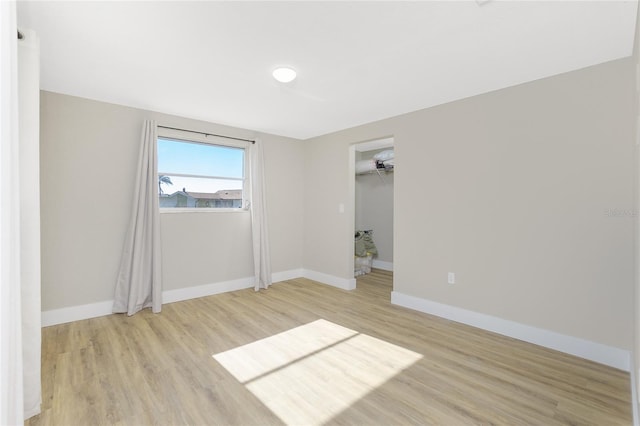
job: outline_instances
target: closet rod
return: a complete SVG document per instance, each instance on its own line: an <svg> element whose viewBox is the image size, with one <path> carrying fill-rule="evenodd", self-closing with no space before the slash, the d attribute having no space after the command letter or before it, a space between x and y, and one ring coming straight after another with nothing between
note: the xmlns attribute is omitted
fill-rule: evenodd
<svg viewBox="0 0 640 426"><path fill-rule="evenodd" d="M175 130L182 131L199 134L207 136L213 136L230 139L248 142L255 144L255 140L245 139L241 138L233 137L217 134L203 132L190 130L158 125L157 127L160 128Z"/></svg>

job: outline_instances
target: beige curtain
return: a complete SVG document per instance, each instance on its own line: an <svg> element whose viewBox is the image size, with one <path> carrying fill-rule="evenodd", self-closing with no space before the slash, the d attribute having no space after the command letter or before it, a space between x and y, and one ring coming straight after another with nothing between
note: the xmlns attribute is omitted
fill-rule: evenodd
<svg viewBox="0 0 640 426"><path fill-rule="evenodd" d="M119 274L117 279L113 312L131 315L145 308L151 307L154 313L160 312L162 303L161 258L157 165L157 127L155 122L149 120L144 122L139 157L139 161L130 221L123 250Z"/></svg>
<svg viewBox="0 0 640 426"><path fill-rule="evenodd" d="M254 144L250 147L250 168L251 202L250 206L251 214L253 247L254 267L254 287L257 292L260 288L267 289L271 284L271 266L267 223L266 204L264 162L264 155L262 141L257 139Z"/></svg>

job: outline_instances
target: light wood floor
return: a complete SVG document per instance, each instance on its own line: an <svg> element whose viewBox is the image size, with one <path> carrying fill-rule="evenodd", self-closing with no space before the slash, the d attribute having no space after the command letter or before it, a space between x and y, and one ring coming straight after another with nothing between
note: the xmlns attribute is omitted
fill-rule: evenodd
<svg viewBox="0 0 640 426"><path fill-rule="evenodd" d="M357 290L349 292L301 279L276 284L267 291L245 290L165 305L161 314L155 315L147 310L131 317L115 315L43 328L43 413L27 421L26 425L95 425L99 424L144 425L148 424L169 425L189 424L206 425L282 425L283 421L214 359L213 355L322 319L420 354L421 359L356 400L347 408L329 418L325 423L342 425L465 424L554 425L558 424L631 425L629 374L605 366L390 304L391 273L376 271L359 279ZM323 402L304 395L310 405Z"/></svg>

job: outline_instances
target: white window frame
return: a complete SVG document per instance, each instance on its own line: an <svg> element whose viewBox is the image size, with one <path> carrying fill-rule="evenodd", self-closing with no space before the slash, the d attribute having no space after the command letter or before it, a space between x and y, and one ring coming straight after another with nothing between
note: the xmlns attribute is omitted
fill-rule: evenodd
<svg viewBox="0 0 640 426"><path fill-rule="evenodd" d="M157 138L169 139L187 143L192 143L244 149L243 162L243 178L234 178L211 176L193 175L174 173L170 171L164 171L156 170L156 176L163 174L188 177L207 178L213 178L242 181L243 185L243 192L242 207L238 208L213 208L199 207L159 208L161 214L168 213L231 213L248 212L250 204L248 194L249 196L250 185L249 174L250 148L251 142L238 140L215 136L173 129L169 129L158 127Z"/></svg>

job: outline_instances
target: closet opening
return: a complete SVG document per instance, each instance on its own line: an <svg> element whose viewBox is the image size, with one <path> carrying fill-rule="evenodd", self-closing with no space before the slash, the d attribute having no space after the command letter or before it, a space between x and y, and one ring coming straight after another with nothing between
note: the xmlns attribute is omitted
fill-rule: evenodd
<svg viewBox="0 0 640 426"><path fill-rule="evenodd" d="M353 271L357 287L366 282L370 285L390 286L392 291L393 275L394 217L394 171L395 167L394 148L394 138L388 137L355 144L351 146L351 155L353 170L351 178L354 208L353 229Z"/></svg>

